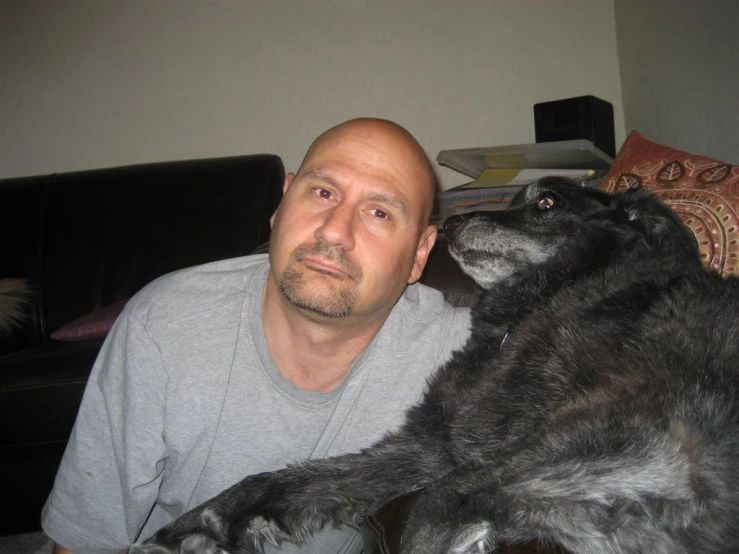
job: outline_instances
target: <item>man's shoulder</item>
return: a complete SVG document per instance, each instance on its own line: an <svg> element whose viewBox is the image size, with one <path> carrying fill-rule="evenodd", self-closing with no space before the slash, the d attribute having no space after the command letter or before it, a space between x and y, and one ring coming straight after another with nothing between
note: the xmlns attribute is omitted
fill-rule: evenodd
<svg viewBox="0 0 739 554"><path fill-rule="evenodd" d="M453 306L446 301L442 293L438 290L419 283L416 283L408 286L393 310L393 314L412 321L422 322L433 322L445 317L458 317L464 319L469 317L469 308Z"/></svg>
<svg viewBox="0 0 739 554"><path fill-rule="evenodd" d="M384 335L391 337L391 341L396 343L402 348L422 348L441 349L444 358L449 350L458 348L465 342L470 330L470 308L455 307L448 303L440 291L424 285L417 283L408 287L388 319Z"/></svg>
<svg viewBox="0 0 739 554"><path fill-rule="evenodd" d="M192 315L209 311L233 303L241 304L248 292L265 281L269 266L267 254L260 254L222 260L182 269L157 278L139 291L129 302L126 308L129 313L150 327L182 319Z"/></svg>

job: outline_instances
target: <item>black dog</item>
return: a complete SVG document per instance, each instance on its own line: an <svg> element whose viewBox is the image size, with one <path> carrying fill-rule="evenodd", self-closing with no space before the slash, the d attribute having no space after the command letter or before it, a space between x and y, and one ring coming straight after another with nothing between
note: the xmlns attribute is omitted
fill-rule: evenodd
<svg viewBox="0 0 739 554"><path fill-rule="evenodd" d="M548 177L522 191L508 211L455 216L445 224L452 255L486 292L473 312L473 333L466 347L437 372L422 403L410 411L403 428L360 454L342 456L252 476L159 531L147 544L131 548L135 552L256 552L264 541L301 541L325 524L356 524L399 495L421 490L404 536L404 552L420 554L493 552L501 544L531 540L552 541L575 553L739 553L739 281L710 274L700 267L695 241L677 215L648 193L634 190L613 196Z"/></svg>

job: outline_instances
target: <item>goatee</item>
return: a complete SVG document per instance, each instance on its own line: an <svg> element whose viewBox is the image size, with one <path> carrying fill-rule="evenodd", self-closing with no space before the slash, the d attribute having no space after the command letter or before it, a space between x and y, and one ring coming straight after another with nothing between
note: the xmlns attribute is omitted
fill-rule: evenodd
<svg viewBox="0 0 739 554"><path fill-rule="evenodd" d="M310 245L301 245L292 252L287 266L278 280L278 287L287 300L295 306L329 318L340 318L349 315L355 307L359 294L359 285L363 273L349 258L344 250L320 242ZM308 282L305 277L305 268L300 268L299 261L312 256L321 256L341 269L347 275L338 277L335 273L313 268L309 270L322 276L323 282L328 287Z"/></svg>

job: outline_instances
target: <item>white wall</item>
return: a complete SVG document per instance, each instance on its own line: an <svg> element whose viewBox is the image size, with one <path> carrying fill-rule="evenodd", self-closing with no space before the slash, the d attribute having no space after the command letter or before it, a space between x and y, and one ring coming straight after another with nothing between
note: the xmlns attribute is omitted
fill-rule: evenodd
<svg viewBox="0 0 739 554"><path fill-rule="evenodd" d="M626 130L636 129L651 140L693 153L707 155L732 163L739 163L739 0L679 0L665 1L643 0L617 0L615 8Z"/></svg>
<svg viewBox="0 0 739 554"><path fill-rule="evenodd" d="M512 2L338 0L319 2L55 2L3 0L0 10L0 133L0 176L8 177L146 162L266 152L280 153L289 169L296 169L309 142L324 129L351 117L370 115L391 118L411 129L433 159L441 149L534 142L533 103L592 93L614 104L618 145L623 141L624 131L613 0ZM446 168L438 171L444 188L470 180Z"/></svg>

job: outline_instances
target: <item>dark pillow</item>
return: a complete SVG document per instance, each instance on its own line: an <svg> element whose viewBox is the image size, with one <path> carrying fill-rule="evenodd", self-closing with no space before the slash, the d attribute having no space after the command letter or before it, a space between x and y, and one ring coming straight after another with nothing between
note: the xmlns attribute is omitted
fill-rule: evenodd
<svg viewBox="0 0 739 554"><path fill-rule="evenodd" d="M60 341L71 342L105 337L112 327L119 314L121 313L128 299L116 302L105 307L83 316L65 325L50 335L52 339Z"/></svg>

